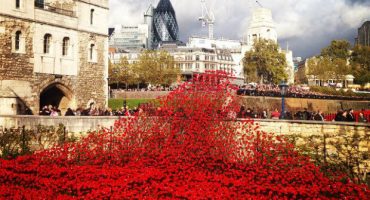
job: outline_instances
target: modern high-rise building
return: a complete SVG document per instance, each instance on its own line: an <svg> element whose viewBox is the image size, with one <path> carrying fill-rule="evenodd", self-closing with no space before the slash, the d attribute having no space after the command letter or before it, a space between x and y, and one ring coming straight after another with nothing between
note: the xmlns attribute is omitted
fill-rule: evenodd
<svg viewBox="0 0 370 200"><path fill-rule="evenodd" d="M119 51L122 50L130 50L143 49L148 48L148 40L149 32L148 25L146 24L140 24L136 26L124 26L120 25L115 27L113 32L109 40L109 43L110 47L113 47Z"/></svg>
<svg viewBox="0 0 370 200"><path fill-rule="evenodd" d="M118 50L130 51L134 51L140 49L156 49L164 43L179 43L179 30L177 22L176 17L175 11L170 1L171 0L160 0L156 8L154 8L151 4L145 12L144 15L144 23L136 26L131 26L119 25L115 27L113 32L110 38L109 43L110 47L114 48Z"/></svg>
<svg viewBox="0 0 370 200"><path fill-rule="evenodd" d="M358 37L356 39L356 44L366 46L370 46L370 21L365 21L362 26L358 29Z"/></svg>
<svg viewBox="0 0 370 200"><path fill-rule="evenodd" d="M179 29L178 24L176 18L175 10L174 10L170 0L160 0L157 6L154 10L153 19L152 42L153 47L155 48L159 45L164 42L174 42L178 41L179 37Z"/></svg>

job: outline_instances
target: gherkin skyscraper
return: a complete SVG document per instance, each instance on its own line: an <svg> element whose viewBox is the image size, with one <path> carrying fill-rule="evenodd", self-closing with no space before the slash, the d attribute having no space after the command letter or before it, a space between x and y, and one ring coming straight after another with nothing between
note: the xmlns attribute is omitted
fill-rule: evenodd
<svg viewBox="0 0 370 200"><path fill-rule="evenodd" d="M153 33L152 44L155 49L160 43L165 42L173 42L178 41L179 37L179 30L176 18L176 15L170 0L160 0L157 6L154 10L153 21L153 26L152 35Z"/></svg>

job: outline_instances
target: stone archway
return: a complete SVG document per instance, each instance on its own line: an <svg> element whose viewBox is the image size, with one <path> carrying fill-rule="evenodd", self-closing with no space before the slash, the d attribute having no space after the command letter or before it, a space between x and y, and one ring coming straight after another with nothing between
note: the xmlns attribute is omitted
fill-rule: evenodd
<svg viewBox="0 0 370 200"><path fill-rule="evenodd" d="M53 83L45 88L40 94L40 110L45 106L46 106L50 105L58 107L61 111L63 115L64 114L68 108L72 107L73 100L73 94L71 90L69 88L62 84L58 83Z"/></svg>

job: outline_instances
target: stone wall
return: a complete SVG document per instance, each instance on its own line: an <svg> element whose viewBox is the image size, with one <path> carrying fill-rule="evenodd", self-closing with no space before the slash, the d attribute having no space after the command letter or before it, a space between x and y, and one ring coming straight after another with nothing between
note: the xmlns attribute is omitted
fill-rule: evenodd
<svg viewBox="0 0 370 200"><path fill-rule="evenodd" d="M302 110L307 107L309 111L315 111L320 110L326 113L336 113L340 109L347 109L352 108L355 110L370 109L370 101L357 101L339 100L317 99L288 98L286 98L286 110L294 112ZM275 97L254 97L248 96L250 97L243 97L243 104L248 108L257 108L273 110L277 108L281 111L281 98Z"/></svg>
<svg viewBox="0 0 370 200"><path fill-rule="evenodd" d="M298 111L303 110L303 108L308 108L308 110L313 111L321 110L325 113L336 113L340 109L347 109L352 108L355 110L370 109L370 101L358 101L338 100L316 99L289 98L286 98L286 110L295 112ZM261 97L247 96L243 96L242 101L246 108L254 108L274 110L276 108L281 109L281 97ZM129 92L121 91L113 91L112 96L113 98L117 98L140 99L154 99L160 96L166 95L170 92L164 91L148 91L144 92L138 91L127 91Z"/></svg>
<svg viewBox="0 0 370 200"><path fill-rule="evenodd" d="M343 141L341 140L348 137L359 136L362 138L369 138L369 139L363 139L360 143L360 149L362 152L366 152L370 154L370 128L370 124L357 123L335 122L302 121L275 120L268 119L260 119L255 120L255 124L259 126L259 130L280 135L292 136L300 138L299 145L306 145L310 137L317 137L322 140L324 136L328 138L332 141ZM52 126L56 127L60 124L62 124L66 127L66 131L71 134L72 132L76 137L80 137L88 132L98 130L105 128L109 129L114 126L115 121L120 119L114 116L110 117L97 117L83 116L61 117L39 116L9 116L4 115L0 117L0 130L14 128L19 128L25 126L26 129L31 130L36 130L39 125L46 126ZM323 141L319 141L320 145Z"/></svg>
<svg viewBox="0 0 370 200"><path fill-rule="evenodd" d="M300 152L311 156L312 160L321 162L326 161L338 164L345 164L349 163L348 166L352 166L352 164L357 164L358 168L348 167L353 170L358 174L367 174L367 168L365 167L370 165L370 124L328 122L306 121L267 120L256 120L255 124L260 130L278 135L283 135L290 139L294 139L295 147L301 150ZM83 137L90 131L100 130L104 128L110 129L114 126L114 122L120 117L60 117L38 116L3 116L0 116L0 134L6 129L11 129L17 133L27 133L31 139L30 144L32 150L44 149L49 147L54 144L73 138L77 139ZM56 131L44 131L50 127L56 127L52 130L60 130L60 127L67 127L60 132ZM25 130L30 130L26 132L21 132ZM1 154L1 146L0 148L0 156ZM254 127L249 128L254 129Z"/></svg>
<svg viewBox="0 0 370 200"><path fill-rule="evenodd" d="M80 65L77 84L75 90L76 98L78 106L83 107L87 104L90 99L92 99L98 104L102 107L106 107L106 99L108 94L107 87L107 77L105 68L107 63L106 56L106 52L102 51L105 47L107 41L106 37L101 36L94 34L80 33L79 38L80 47L79 51L80 53L79 55ZM89 47L88 47L91 42L95 44L97 49L97 61L89 61L88 58L89 51Z"/></svg>
<svg viewBox="0 0 370 200"><path fill-rule="evenodd" d="M120 118L118 117L95 117L85 116L61 117L39 116L0 116L0 129L19 128L25 126L26 129L31 130L36 129L38 125L47 126L53 126L57 127L59 124L63 124L68 132L77 133L85 133L91 131L98 130L102 128L109 128L114 125L114 122Z"/></svg>
<svg viewBox="0 0 370 200"><path fill-rule="evenodd" d="M370 133L370 124L355 123L337 122L302 121L279 120L265 119L256 119L255 121L264 132L272 132L281 135L301 135L324 134L337 134L345 132L347 133L368 134ZM28 129L33 129L39 125L48 126L57 126L58 124L62 124L66 126L68 131L78 133L90 130L95 130L102 127L109 128L114 125L114 122L120 118L115 116L109 117L99 117L83 116L61 117L39 116L12 116L2 115L0 118L0 128L16 128L24 126Z"/></svg>
<svg viewBox="0 0 370 200"><path fill-rule="evenodd" d="M7 90L9 88L15 93L23 100L25 105L31 106L33 102L32 92L32 88L30 86L30 81L33 81L33 40L32 36L33 32L33 25L20 20L0 16L0 26L5 31L0 33L0 42L3 46L0 49L0 86L3 90ZM16 52L14 49L14 44L11 42L14 38L15 32L19 30L22 32L21 38L25 41L20 44L24 47L20 47L20 51Z"/></svg>
<svg viewBox="0 0 370 200"><path fill-rule="evenodd" d="M362 135L370 133L370 124L357 123L337 122L331 122L309 121L282 120L264 119L257 119L255 121L263 131L268 132L275 133L281 135L296 135L307 136L321 134L329 134L334 135L343 133L352 134L356 133Z"/></svg>
<svg viewBox="0 0 370 200"><path fill-rule="evenodd" d="M34 1L23 1L21 8L16 10L14 1L0 0L1 7L0 12L0 42L3 46L0 50L0 90L10 90L18 97L15 114L24 114L28 107L34 114L38 114L40 109L40 97L42 93L54 87L64 94L62 112L67 108L87 107L88 102L94 101L102 107L106 106L108 93L107 84L107 67L108 61L107 57L108 45L106 22L108 14L108 0L92 0L86 1L58 0L46 1L54 4L58 7L76 12L77 16L70 16L50 10L34 7ZM43 40L46 33L52 34L50 52L45 54L43 50ZM70 38L70 55L62 55L62 42L64 37ZM92 62L88 61L89 53L88 46L92 41L95 45L97 59ZM22 32L20 50L15 52L15 34L18 30ZM0 109L5 110L14 109L14 104L5 103L5 98L1 100ZM90 24L89 18L91 9L95 9L96 14L94 23Z"/></svg>

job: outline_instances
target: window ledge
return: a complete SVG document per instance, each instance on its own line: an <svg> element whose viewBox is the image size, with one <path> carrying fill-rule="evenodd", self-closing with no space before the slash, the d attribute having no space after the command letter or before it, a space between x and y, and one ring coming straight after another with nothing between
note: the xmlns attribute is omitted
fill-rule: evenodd
<svg viewBox="0 0 370 200"><path fill-rule="evenodd" d="M21 50L15 51L17 50L12 50L12 53L17 54L26 54L26 52Z"/></svg>
<svg viewBox="0 0 370 200"><path fill-rule="evenodd" d="M73 58L72 54L67 54L65 55L61 55L61 58L68 59L72 59Z"/></svg>
<svg viewBox="0 0 370 200"><path fill-rule="evenodd" d="M55 56L51 54L47 53L43 53L42 52L41 57L50 58L55 58Z"/></svg>
<svg viewBox="0 0 370 200"><path fill-rule="evenodd" d="M13 8L14 13L15 12L26 13L25 9L23 8Z"/></svg>

